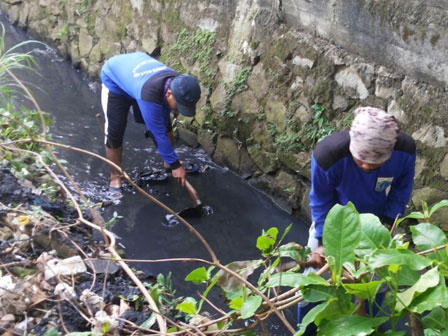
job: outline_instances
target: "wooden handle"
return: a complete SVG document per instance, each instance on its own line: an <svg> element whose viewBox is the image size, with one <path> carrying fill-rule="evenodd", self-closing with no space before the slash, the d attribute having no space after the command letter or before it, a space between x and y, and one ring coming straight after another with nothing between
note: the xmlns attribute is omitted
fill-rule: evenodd
<svg viewBox="0 0 448 336"><path fill-rule="evenodd" d="M196 207L202 204L202 203L199 198L198 194L194 187L186 180L185 181L185 186L188 192L194 203L195 208Z"/></svg>

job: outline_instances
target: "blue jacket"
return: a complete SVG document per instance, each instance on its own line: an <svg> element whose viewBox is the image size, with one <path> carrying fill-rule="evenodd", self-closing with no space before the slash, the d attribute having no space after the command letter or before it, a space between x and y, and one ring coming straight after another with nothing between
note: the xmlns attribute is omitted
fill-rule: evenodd
<svg viewBox="0 0 448 336"><path fill-rule="evenodd" d="M312 219L315 223L316 231L315 238L321 238L325 219L329 210L336 204L345 205L348 201L352 201L359 213L372 213L380 217L384 217L394 220L397 214L403 215L412 190L415 169L416 149L414 140L409 136L403 133L399 135L391 157L377 170L367 173L358 167L349 152L350 136L348 130L331 135L319 142L312 154L311 161L311 178L310 205Z"/></svg>
<svg viewBox="0 0 448 336"><path fill-rule="evenodd" d="M170 120L170 108L165 99L165 94L167 88L165 84L168 79L179 75L177 72L143 52L137 52L128 54L118 55L111 58L104 64L101 70L101 78L104 85L112 92L136 100L140 109L142 116L149 131L153 134L159 152L163 159L169 164L178 163L178 158L176 155L167 135L167 126Z"/></svg>

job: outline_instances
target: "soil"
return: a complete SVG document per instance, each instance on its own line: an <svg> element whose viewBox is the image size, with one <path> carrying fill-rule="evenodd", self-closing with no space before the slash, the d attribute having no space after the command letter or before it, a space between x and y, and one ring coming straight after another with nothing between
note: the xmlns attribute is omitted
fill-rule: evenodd
<svg viewBox="0 0 448 336"><path fill-rule="evenodd" d="M1 167L0 172L0 230L10 234L0 236L0 334L15 335L56 335L71 332L87 332L92 330L92 325L80 314L81 310L86 316L94 316L100 308L90 307L90 313L84 303L79 300L84 290L90 290L102 298L105 305L103 311L126 301L129 307L120 317L118 328L111 335L126 334L123 330L132 330L131 324L125 320L141 325L151 314L145 304L133 305L133 299L141 294L135 285L120 268L115 268L111 274L98 273L94 274L89 267L89 263L85 262L88 271L71 276L63 275L46 280L39 266L38 258L47 253L56 246L56 257L61 260L72 254L80 255L84 259L80 249L90 256L95 257L106 253L101 243L95 240L90 228L76 223L76 211L62 201L52 202L42 196L35 195L31 188L24 187L11 173L7 167ZM15 308L12 312L4 302L10 303L12 293L19 287L19 283L34 284L44 295L45 300L39 300L19 292L14 294L15 304L10 306ZM55 286L62 281L72 286L76 294L70 301L54 294ZM28 217L30 224L22 226L17 224L17 231L11 230L11 224L19 215ZM16 289L3 290L1 281L8 277L12 279ZM135 270L141 281L152 282L153 278ZM34 217L37 211L46 218ZM22 310L16 307L27 307ZM88 213L84 215L89 219ZM50 228L47 223L52 223Z"/></svg>

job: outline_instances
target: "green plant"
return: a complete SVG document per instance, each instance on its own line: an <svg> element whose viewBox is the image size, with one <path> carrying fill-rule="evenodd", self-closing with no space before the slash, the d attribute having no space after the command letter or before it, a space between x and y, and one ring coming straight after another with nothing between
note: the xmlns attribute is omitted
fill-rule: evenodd
<svg viewBox="0 0 448 336"><path fill-rule="evenodd" d="M119 214L115 211L114 210L112 218L108 220L105 224L105 225L108 230L110 230L119 219L123 218L123 216L117 215Z"/></svg>
<svg viewBox="0 0 448 336"><path fill-rule="evenodd" d="M61 39L66 41L68 39L69 35L69 29L68 24L64 24L62 28L59 30L58 35Z"/></svg>
<svg viewBox="0 0 448 336"><path fill-rule="evenodd" d="M207 86L211 86L214 76L214 72L210 70L211 61L213 57L214 47L216 40L216 35L212 32L204 30L197 30L193 33L186 29L182 29L179 33L175 44L168 49L166 53L162 54L161 60L180 72L186 72L180 61L181 58L185 60L191 66L198 62L200 68L200 72L202 76L202 82Z"/></svg>
<svg viewBox="0 0 448 336"><path fill-rule="evenodd" d="M323 114L324 110L319 104L315 104L310 107L314 110L314 115L313 119L310 124L305 125L305 139L308 145L308 148L312 148L319 141L325 137L335 132L335 126L329 121L325 117L324 112Z"/></svg>
<svg viewBox="0 0 448 336"><path fill-rule="evenodd" d="M75 11L77 15L85 19L86 19L89 13L90 1L92 0L80 0L80 2L75 5Z"/></svg>

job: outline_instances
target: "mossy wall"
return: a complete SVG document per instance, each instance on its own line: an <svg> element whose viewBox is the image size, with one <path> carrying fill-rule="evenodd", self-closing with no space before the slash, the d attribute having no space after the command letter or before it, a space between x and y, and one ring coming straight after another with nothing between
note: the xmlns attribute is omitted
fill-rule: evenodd
<svg viewBox="0 0 448 336"><path fill-rule="evenodd" d="M60 53L68 57L95 79L104 61L115 54L142 50L159 56L165 62L179 71L191 73L200 79L204 92L196 118L183 120L183 128L197 134L197 140L215 160L248 177L253 184L270 192L292 211L306 210L310 152L317 141L326 135L349 126L354 107L370 105L386 109L400 120L403 129L418 141L418 160L414 198L417 204L426 190L440 196L448 189L448 153L446 132L448 128L447 104L445 88L448 83L447 48L448 8L444 1L382 0L318 0L314 1L296 0L227 1L215 0L190 1L172 0L3 0L0 7L16 23L56 46Z"/></svg>

